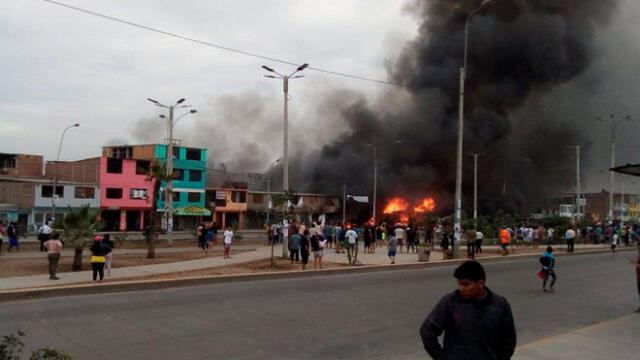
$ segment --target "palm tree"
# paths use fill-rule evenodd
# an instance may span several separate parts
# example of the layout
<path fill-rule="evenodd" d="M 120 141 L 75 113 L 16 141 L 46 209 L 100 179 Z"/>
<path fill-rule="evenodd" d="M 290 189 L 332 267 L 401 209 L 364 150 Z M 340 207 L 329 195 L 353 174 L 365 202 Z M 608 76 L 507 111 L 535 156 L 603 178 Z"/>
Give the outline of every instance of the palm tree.
<path fill-rule="evenodd" d="M 155 162 L 151 164 L 149 172 L 146 179 L 153 182 L 153 195 L 152 199 L 153 209 L 148 228 L 145 231 L 145 236 L 148 246 L 148 251 L 147 258 L 151 259 L 155 258 L 155 247 L 159 230 L 157 225 L 161 223 L 161 215 L 158 211 L 158 203 L 160 192 L 160 187 L 162 182 L 166 183 L 173 179 L 173 174 L 168 174 L 168 170 L 166 164 L 155 161 Z M 171 194 L 169 194 L 170 198 L 171 200 Z"/>
<path fill-rule="evenodd" d="M 63 230 L 63 237 L 74 249 L 74 260 L 72 268 L 73 271 L 82 271 L 82 255 L 84 247 L 94 234 L 95 231 L 100 230 L 104 225 L 98 220 L 99 212 L 94 210 L 90 210 L 89 204 L 81 206 L 77 211 L 70 207 L 67 215 L 57 221 L 54 227 Z"/>

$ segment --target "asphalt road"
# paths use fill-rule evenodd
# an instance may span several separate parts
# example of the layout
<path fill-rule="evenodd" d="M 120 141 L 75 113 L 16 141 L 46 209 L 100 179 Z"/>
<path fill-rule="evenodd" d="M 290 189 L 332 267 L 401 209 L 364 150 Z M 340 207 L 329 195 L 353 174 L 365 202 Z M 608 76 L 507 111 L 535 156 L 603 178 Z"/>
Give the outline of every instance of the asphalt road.
<path fill-rule="evenodd" d="M 427 358 L 418 335 L 418 329 L 425 316 L 442 295 L 455 289 L 452 266 L 417 270 L 404 270 L 290 279 L 255 281 L 185 288 L 57 298 L 6 303 L 0 304 L 0 335 L 6 335 L 19 329 L 27 333 L 25 341 L 29 347 L 49 346 L 66 351 L 81 359 L 403 359 Z M 637 307 L 634 267 L 629 263 L 635 252 L 560 257 L 557 262 L 558 283 L 556 294 L 542 294 L 535 272 L 539 269 L 536 260 L 526 259 L 485 264 L 489 287 L 509 300 L 512 306 L 519 338 L 519 345 L 628 314 Z"/>

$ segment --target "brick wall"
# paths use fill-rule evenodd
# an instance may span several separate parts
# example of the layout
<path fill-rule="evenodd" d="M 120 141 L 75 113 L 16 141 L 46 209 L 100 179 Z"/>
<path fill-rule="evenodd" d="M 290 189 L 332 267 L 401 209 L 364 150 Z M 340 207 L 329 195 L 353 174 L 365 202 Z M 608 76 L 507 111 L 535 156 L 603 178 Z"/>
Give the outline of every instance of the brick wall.
<path fill-rule="evenodd" d="M 46 179 L 56 177 L 60 180 L 88 183 L 92 183 L 96 184 L 99 183 L 100 163 L 100 158 L 93 158 L 84 160 L 69 162 L 61 162 L 51 161 L 46 163 L 45 174 Z"/>
<path fill-rule="evenodd" d="M 0 203 L 14 204 L 21 208 L 30 208 L 34 206 L 35 188 L 36 184 L 27 182 L 9 181 L 0 180 Z"/>

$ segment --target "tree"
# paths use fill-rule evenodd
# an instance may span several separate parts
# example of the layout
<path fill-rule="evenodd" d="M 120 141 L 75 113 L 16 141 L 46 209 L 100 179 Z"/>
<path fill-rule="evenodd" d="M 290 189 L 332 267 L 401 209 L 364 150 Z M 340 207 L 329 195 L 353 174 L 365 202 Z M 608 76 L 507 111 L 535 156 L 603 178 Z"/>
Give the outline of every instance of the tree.
<path fill-rule="evenodd" d="M 69 206 L 69 213 L 56 221 L 55 228 L 63 230 L 63 239 L 74 248 L 74 260 L 72 268 L 73 271 L 82 271 L 82 253 L 87 241 L 89 241 L 96 231 L 102 229 L 103 225 L 99 219 L 99 211 L 90 210 L 88 203 L 75 210 Z"/>
<path fill-rule="evenodd" d="M 158 226 L 161 222 L 161 215 L 158 210 L 158 203 L 160 192 L 160 187 L 162 182 L 167 183 L 171 180 L 173 180 L 173 174 L 169 174 L 166 164 L 155 161 L 151 164 L 149 172 L 147 176 L 147 180 L 153 182 L 153 195 L 152 199 L 153 209 L 148 227 L 144 230 L 145 239 L 148 245 L 148 249 L 147 258 L 151 259 L 155 258 L 155 247 L 159 231 Z M 172 199 L 172 194 L 168 194 L 170 199 Z"/>

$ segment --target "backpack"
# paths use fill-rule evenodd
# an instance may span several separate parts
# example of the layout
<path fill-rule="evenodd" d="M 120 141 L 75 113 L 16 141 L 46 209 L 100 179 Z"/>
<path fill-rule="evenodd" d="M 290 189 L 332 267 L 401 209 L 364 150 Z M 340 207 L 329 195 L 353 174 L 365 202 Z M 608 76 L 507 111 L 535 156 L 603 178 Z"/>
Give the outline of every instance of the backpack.
<path fill-rule="evenodd" d="M 543 255 L 539 259 L 540 264 L 543 266 L 548 267 L 551 263 L 551 258 Z"/>

